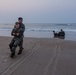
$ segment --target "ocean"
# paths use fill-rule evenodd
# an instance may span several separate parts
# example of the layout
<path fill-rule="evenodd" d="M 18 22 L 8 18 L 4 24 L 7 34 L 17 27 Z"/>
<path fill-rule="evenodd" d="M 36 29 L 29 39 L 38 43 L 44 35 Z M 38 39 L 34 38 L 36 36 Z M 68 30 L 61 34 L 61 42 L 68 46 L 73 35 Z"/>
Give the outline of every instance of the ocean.
<path fill-rule="evenodd" d="M 63 40 L 69 40 L 76 41 L 76 23 L 70 23 L 64 24 L 66 23 L 61 24 L 51 23 L 25 23 L 25 27 L 26 27 L 24 35 L 26 37 L 40 38 L 53 38 L 53 30 L 55 30 L 57 32 L 61 31 L 59 30 L 62 29 L 65 31 L 65 39 Z M 14 26 L 14 24 L 0 24 L 0 36 L 7 36 L 11 37 L 11 32 Z"/>

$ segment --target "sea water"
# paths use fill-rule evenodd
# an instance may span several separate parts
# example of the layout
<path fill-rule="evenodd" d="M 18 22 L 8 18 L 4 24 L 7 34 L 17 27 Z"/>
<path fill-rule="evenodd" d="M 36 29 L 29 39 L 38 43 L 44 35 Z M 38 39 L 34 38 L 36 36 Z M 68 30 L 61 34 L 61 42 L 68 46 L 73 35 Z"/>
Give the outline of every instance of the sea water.
<path fill-rule="evenodd" d="M 74 23 L 70 23 L 64 24 L 66 23 L 61 24 L 55 23 L 25 23 L 25 29 L 24 36 L 27 37 L 40 38 L 53 38 L 53 30 L 56 30 L 54 31 L 59 32 L 61 28 L 62 29 L 65 31 L 65 40 L 71 40 L 76 41 L 76 24 Z M 14 26 L 14 24 L 0 24 L 0 36 L 11 36 L 11 32 Z"/>

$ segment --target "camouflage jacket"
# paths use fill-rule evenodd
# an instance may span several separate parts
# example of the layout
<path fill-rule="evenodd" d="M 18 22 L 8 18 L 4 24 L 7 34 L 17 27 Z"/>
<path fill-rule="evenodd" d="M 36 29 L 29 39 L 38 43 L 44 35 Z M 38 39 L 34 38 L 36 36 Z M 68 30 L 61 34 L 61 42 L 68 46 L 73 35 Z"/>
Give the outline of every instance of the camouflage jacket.
<path fill-rule="evenodd" d="M 12 32 L 11 33 L 12 36 L 21 38 L 23 35 L 23 29 L 21 28 L 13 28 Z M 19 35 L 16 35 L 16 33 L 19 33 Z M 12 34 L 15 33 L 14 35 Z"/>

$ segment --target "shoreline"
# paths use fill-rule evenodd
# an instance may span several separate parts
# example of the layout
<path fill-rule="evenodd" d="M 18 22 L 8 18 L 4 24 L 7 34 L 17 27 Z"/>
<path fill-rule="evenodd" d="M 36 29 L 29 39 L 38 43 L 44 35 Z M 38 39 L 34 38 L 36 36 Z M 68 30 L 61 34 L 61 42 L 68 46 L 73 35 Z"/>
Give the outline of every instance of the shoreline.
<path fill-rule="evenodd" d="M 63 39 L 50 37 L 49 38 L 43 37 L 45 38 L 41 37 L 40 38 L 38 37 L 24 37 L 24 39 L 54 39 L 66 41 L 68 42 L 68 41 L 72 42 L 76 42 L 76 40 L 68 40 L 70 39 L 66 40 L 68 39 Z M 0 36 L 0 38 L 11 38 L 12 40 L 13 36 Z"/>
<path fill-rule="evenodd" d="M 24 37 L 27 37 L 30 38 L 28 37 L 33 38 L 53 38 L 53 32 L 41 32 L 29 31 L 25 31 L 24 33 Z M 74 32 L 65 32 L 65 39 L 63 40 L 67 40 L 76 41 L 76 33 Z M 2 31 L 4 30 L 0 31 L 0 36 L 3 36 L 6 37 L 4 36 L 11 37 L 11 31 L 7 30 L 9 31 Z"/>

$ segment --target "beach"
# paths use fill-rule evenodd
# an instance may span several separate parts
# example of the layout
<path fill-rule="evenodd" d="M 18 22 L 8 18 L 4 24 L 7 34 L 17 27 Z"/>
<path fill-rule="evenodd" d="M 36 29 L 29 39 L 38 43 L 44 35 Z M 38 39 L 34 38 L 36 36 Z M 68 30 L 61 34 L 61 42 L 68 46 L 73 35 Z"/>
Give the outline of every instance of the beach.
<path fill-rule="evenodd" d="M 11 57 L 10 59 L 10 54 L 9 45 L 8 47 L 10 40 L 11 42 L 12 37 L 7 37 L 1 36 L 0 39 L 0 75 L 76 75 L 76 41 L 69 41 L 61 39 L 55 38 L 26 38 L 25 36 L 24 41 L 24 49 L 22 54 L 21 55 L 17 55 L 18 49 L 17 47 L 15 58 L 14 56 L 13 60 Z"/>

